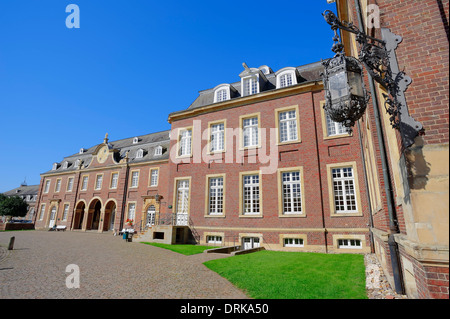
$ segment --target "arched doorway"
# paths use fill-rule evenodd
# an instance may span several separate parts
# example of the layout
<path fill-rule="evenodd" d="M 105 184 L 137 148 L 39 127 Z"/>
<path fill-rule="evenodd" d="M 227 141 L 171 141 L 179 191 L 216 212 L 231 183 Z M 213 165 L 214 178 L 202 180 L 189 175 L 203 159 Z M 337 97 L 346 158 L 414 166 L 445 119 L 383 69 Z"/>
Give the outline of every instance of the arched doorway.
<path fill-rule="evenodd" d="M 86 207 L 84 202 L 83 201 L 78 203 L 75 209 L 75 213 L 73 222 L 73 226 L 72 229 L 82 229 L 82 226 L 84 217 L 85 207 Z"/>
<path fill-rule="evenodd" d="M 96 199 L 90 202 L 88 213 L 87 227 L 87 231 L 88 230 L 98 229 L 100 224 L 101 212 L 102 204 L 100 200 Z"/>
<path fill-rule="evenodd" d="M 115 217 L 116 213 L 116 204 L 114 201 L 110 200 L 105 206 L 105 214 L 104 218 L 103 231 L 114 230 Z"/>

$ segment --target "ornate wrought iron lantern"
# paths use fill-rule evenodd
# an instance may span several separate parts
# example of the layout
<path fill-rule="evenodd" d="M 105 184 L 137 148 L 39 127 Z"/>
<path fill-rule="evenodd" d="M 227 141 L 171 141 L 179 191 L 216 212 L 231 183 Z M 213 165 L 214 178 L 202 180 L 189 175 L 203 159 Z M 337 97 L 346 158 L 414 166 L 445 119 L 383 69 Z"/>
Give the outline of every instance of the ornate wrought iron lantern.
<path fill-rule="evenodd" d="M 363 69 L 358 60 L 352 57 L 347 57 L 339 51 L 333 58 L 323 62 L 324 66 L 323 80 L 326 92 L 326 102 L 324 107 L 326 112 L 333 121 L 342 123 L 346 127 L 349 134 L 356 121 L 360 119 L 365 112 L 369 96 L 367 93 L 363 84 Z"/>
<path fill-rule="evenodd" d="M 350 133 L 355 122 L 361 118 L 366 108 L 370 97 L 363 84 L 363 64 L 372 78 L 382 86 L 390 95 L 384 94 L 386 111 L 390 116 L 390 120 L 392 127 L 399 130 L 405 147 L 410 146 L 418 134 L 423 134 L 423 125 L 415 120 L 409 115 L 405 99 L 404 92 L 412 80 L 403 72 L 399 71 L 395 56 L 395 50 L 402 38 L 392 33 L 387 29 L 381 29 L 383 40 L 378 39 L 367 35 L 352 24 L 344 21 L 340 21 L 332 11 L 326 10 L 323 14 L 326 21 L 334 32 L 332 51 L 336 54 L 333 58 L 322 62 L 324 66 L 323 80 L 326 93 L 326 102 L 324 109 L 333 121 L 342 123 Z M 359 59 L 345 56 L 344 49 L 337 31 L 339 29 L 353 33 L 356 40 L 360 45 Z"/>

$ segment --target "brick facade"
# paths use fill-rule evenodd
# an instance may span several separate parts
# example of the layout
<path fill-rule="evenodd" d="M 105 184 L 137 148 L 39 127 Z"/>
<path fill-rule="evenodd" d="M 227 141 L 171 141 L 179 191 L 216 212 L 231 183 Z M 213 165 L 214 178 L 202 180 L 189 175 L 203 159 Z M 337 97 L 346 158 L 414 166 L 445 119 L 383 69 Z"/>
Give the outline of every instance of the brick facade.
<path fill-rule="evenodd" d="M 169 162 L 170 179 L 188 178 L 192 181 L 189 214 L 192 224 L 199 236 L 200 243 L 207 243 L 206 235 L 220 235 L 227 245 L 242 244 L 242 237 L 260 237 L 260 245 L 268 249 L 316 251 L 343 251 L 337 248 L 337 238 L 361 238 L 363 248 L 353 252 L 369 252 L 371 247 L 368 229 L 368 209 L 360 147 L 356 129 L 351 137 L 347 134 L 330 140 L 324 134 L 324 115 L 320 102 L 324 100 L 322 87 L 319 85 L 310 90 L 295 95 L 288 91 L 274 98 L 260 98 L 258 102 L 247 101 L 241 105 L 234 105 L 231 109 L 224 105 L 220 108 L 196 116 L 172 120 L 171 149 L 176 151 L 178 140 L 178 128 L 193 127 L 193 145 L 194 153 L 182 163 Z M 233 132 L 240 127 L 240 119 L 248 114 L 259 114 L 260 128 L 267 131 L 257 154 L 252 154 L 251 150 L 239 150 L 239 133 L 229 136 L 226 140 L 226 151 L 218 156 L 224 163 L 218 163 L 213 160 L 213 156 L 206 155 L 208 123 L 226 119 L 226 128 Z M 329 172 L 326 166 L 349 162 L 355 162 L 354 168 L 358 175 L 359 201 L 358 213 L 340 216 L 331 211 L 330 203 Z M 303 170 L 303 186 L 304 216 L 291 217 L 280 214 L 279 205 L 281 200 L 279 192 L 278 175 L 280 170 L 301 166 Z M 243 216 L 240 212 L 242 201 L 240 174 L 257 171 L 267 169 L 267 173 L 261 173 L 262 202 L 262 214 L 258 216 Z M 276 110 L 293 106 L 298 107 L 300 134 L 300 141 L 276 146 L 270 139 L 270 133 L 277 131 L 277 123 Z M 219 174 L 225 176 L 226 183 L 224 189 L 225 213 L 220 216 L 208 216 L 207 208 L 208 181 L 207 176 L 215 176 Z M 289 248 L 284 246 L 283 238 L 294 238 L 301 235 L 304 240 L 304 248 Z M 169 203 L 173 203 L 173 210 L 176 209 L 175 187 L 169 187 Z M 262 163 L 269 153 L 271 163 Z M 202 157 L 195 153 L 196 150 L 205 152 Z M 227 162 L 227 158 L 231 158 L 233 162 Z"/>

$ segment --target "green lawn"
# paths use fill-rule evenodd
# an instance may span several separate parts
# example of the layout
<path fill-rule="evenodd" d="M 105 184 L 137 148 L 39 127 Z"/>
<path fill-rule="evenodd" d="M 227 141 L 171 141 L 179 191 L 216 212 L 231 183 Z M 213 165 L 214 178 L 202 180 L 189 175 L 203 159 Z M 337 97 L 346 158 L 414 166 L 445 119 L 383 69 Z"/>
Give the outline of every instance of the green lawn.
<path fill-rule="evenodd" d="M 265 299 L 367 299 L 365 288 L 365 268 L 363 255 L 345 254 L 329 254 L 294 252 L 261 251 L 254 253 L 209 261 L 204 263 L 209 268 L 227 279 L 236 286 L 245 291 L 250 298 Z"/>
<path fill-rule="evenodd" d="M 205 250 L 210 248 L 212 247 L 196 245 L 191 245 L 185 244 L 175 245 L 156 243 L 142 242 L 145 244 L 154 246 L 166 249 L 185 255 L 191 255 L 201 253 Z"/>

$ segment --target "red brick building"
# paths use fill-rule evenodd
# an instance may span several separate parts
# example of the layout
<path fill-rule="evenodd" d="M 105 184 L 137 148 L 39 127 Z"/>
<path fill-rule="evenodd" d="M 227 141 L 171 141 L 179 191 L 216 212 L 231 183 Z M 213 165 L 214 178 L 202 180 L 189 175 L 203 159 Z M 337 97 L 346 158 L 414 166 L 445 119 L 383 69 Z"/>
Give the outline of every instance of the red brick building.
<path fill-rule="evenodd" d="M 214 88 L 201 91 L 198 97 L 188 109 L 170 114 L 169 121 L 172 125 L 169 168 L 171 183 L 168 192 L 168 201 L 181 224 L 189 225 L 198 243 L 211 245 L 242 245 L 246 247 L 263 247 L 267 249 L 332 252 L 369 252 L 371 247 L 369 235 L 369 214 L 359 140 L 357 130 L 350 136 L 336 123 L 326 119 L 321 103 L 324 99 L 320 77 L 321 63 L 315 63 L 297 68 L 284 68 L 274 73 L 269 67 L 249 68 L 245 65 L 239 82 L 219 85 Z"/>
<path fill-rule="evenodd" d="M 42 176 L 37 206 L 36 227 L 45 229 L 58 225 L 76 231 L 119 231 L 125 228 L 133 228 L 138 234 L 135 239 L 167 243 L 192 242 L 216 246 L 241 245 L 245 248 L 254 247 L 283 250 L 362 253 L 371 251 L 368 204 L 358 131 L 349 136 L 339 124 L 328 119 L 323 111 L 323 88 L 320 75 L 323 65 L 319 62 L 299 67 L 286 67 L 274 73 L 269 67 L 249 68 L 245 65 L 239 82 L 221 85 L 200 92 L 198 98 L 186 109 L 168 115 L 173 130 L 110 142 L 106 136 L 102 143 L 65 158 Z M 129 219 L 133 219 L 133 225 L 126 224 Z"/>
<path fill-rule="evenodd" d="M 400 116 L 410 116 L 423 125 L 424 133 L 415 137 L 411 142 L 405 141 L 405 135 L 391 127 L 389 116 L 384 109 L 386 91 L 370 77 L 366 77 L 366 86 L 372 95 L 366 112 L 360 122 L 368 186 L 371 202 L 370 209 L 373 221 L 371 229 L 374 237 L 375 252 L 393 288 L 413 298 L 448 298 L 449 248 L 449 190 L 448 175 L 449 147 L 449 0 L 361 0 L 355 1 L 335 0 L 337 11 L 339 20 L 350 22 L 368 35 L 388 42 L 388 32 L 401 37 L 395 50 L 395 64 L 412 80 L 404 93 L 405 102 Z M 345 30 L 341 32 L 346 55 L 358 57 L 360 48 L 354 36 Z M 330 42 L 332 34 L 330 29 Z"/>
<path fill-rule="evenodd" d="M 38 199 L 36 206 L 35 223 L 36 228 L 51 228 L 55 225 L 64 226 L 71 230 L 79 230 L 112 231 L 117 232 L 125 228 L 131 228 L 137 231 L 142 231 L 154 222 L 157 214 L 164 213 L 165 207 L 160 207 L 159 201 L 167 196 L 168 180 L 168 163 L 169 131 L 165 131 L 111 142 L 105 137 L 102 143 L 86 149 L 82 148 L 78 153 L 64 158 L 62 162 L 53 164 L 52 170 L 41 174 L 41 180 Z M 133 224 L 127 224 L 126 220 L 131 220 Z"/>

